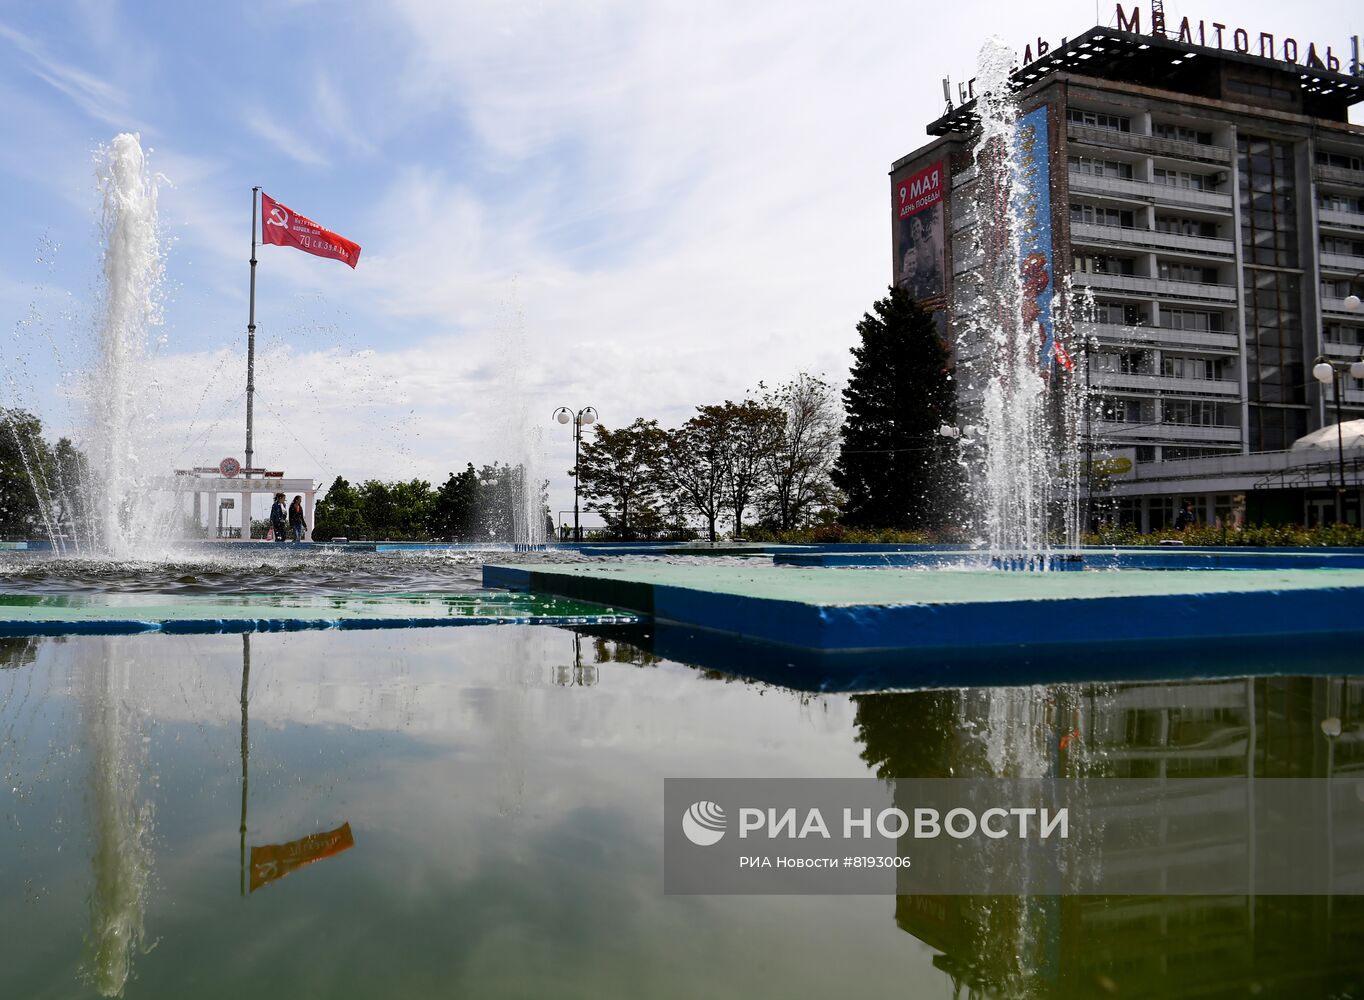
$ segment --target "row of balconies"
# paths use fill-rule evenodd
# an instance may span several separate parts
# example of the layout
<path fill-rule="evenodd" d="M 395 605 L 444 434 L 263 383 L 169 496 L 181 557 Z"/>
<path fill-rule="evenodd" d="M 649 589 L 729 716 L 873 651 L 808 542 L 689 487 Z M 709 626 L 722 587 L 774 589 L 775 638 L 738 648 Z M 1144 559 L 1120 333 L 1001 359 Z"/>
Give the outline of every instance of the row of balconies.
<path fill-rule="evenodd" d="M 1209 284 L 1144 277 L 1140 276 L 1074 271 L 1071 276 L 1074 284 L 1098 289 L 1155 295 L 1179 299 L 1230 303 L 1236 301 L 1236 285 Z"/>
<path fill-rule="evenodd" d="M 1160 375 L 1095 370 L 1090 377 L 1096 386 L 1145 392 L 1159 391 L 1172 393 L 1232 397 L 1240 396 L 1240 379 L 1226 379 L 1214 380 L 1176 377 Z"/>
<path fill-rule="evenodd" d="M 1318 211 L 1318 226 L 1329 228 L 1340 228 L 1364 231 L 1364 213 L 1322 208 Z"/>
<path fill-rule="evenodd" d="M 1364 170 L 1354 170 L 1343 167 L 1320 164 L 1314 164 L 1314 176 L 1317 181 L 1330 183 L 1364 187 Z"/>
<path fill-rule="evenodd" d="M 1136 439 L 1180 443 L 1198 442 L 1239 444 L 1241 440 L 1241 428 L 1237 425 L 1204 425 L 1176 424 L 1159 422 L 1133 423 L 1097 421 L 1094 429 L 1100 437 L 1111 439 Z"/>
<path fill-rule="evenodd" d="M 1335 271 L 1352 274 L 1364 271 L 1364 257 L 1330 252 L 1321 252 L 1320 257 L 1321 267 L 1325 270 Z"/>
<path fill-rule="evenodd" d="M 1117 345 L 1136 344 L 1193 348 L 1201 349 L 1207 353 L 1234 354 L 1239 351 L 1239 337 L 1234 333 L 1198 331 L 1149 326 L 1132 326 L 1104 323 L 1077 323 L 1077 331 L 1097 338 L 1101 341 Z"/>
<path fill-rule="evenodd" d="M 1072 242 L 1091 242 L 1122 246 L 1134 246 L 1181 251 L 1230 258 L 1234 256 L 1234 245 L 1232 240 L 1191 236 L 1132 227 L 1125 227 L 1076 222 L 1071 225 Z"/>
<path fill-rule="evenodd" d="M 1068 136 L 1071 141 L 1091 145 L 1200 162 L 1226 165 L 1231 162 L 1231 151 L 1224 147 L 1180 140 L 1174 140 L 1148 135 L 1129 132 L 1125 133 L 1099 127 L 1067 123 Z"/>
<path fill-rule="evenodd" d="M 1203 191 L 1144 181 L 1095 176 L 1072 170 L 1068 172 L 1072 191 L 1083 192 L 1155 203 L 1215 210 L 1230 213 L 1232 209 L 1232 199 L 1231 194 L 1213 191 Z"/>

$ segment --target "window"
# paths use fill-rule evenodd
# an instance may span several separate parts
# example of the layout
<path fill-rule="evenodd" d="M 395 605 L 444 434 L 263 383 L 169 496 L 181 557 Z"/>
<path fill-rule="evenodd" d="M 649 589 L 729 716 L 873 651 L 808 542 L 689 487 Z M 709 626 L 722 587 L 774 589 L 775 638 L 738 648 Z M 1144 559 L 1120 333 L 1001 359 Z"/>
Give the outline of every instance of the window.
<path fill-rule="evenodd" d="M 1108 422 L 1137 424 L 1151 422 L 1151 415 L 1153 411 L 1153 401 L 1121 397 L 1109 397 L 1099 399 L 1099 413 L 1100 419 Z"/>
<path fill-rule="evenodd" d="M 1119 132 L 1130 132 L 1130 118 L 1103 112 L 1090 111 L 1077 108 L 1069 108 L 1067 115 L 1069 123 L 1088 127 L 1099 128 Z"/>
<path fill-rule="evenodd" d="M 1158 138 L 1207 145 L 1212 145 L 1213 141 L 1212 133 L 1208 131 L 1202 131 L 1189 126 L 1174 123 L 1152 122 L 1152 134 Z"/>
<path fill-rule="evenodd" d="M 1166 461 L 1234 455 L 1236 452 L 1223 449 L 1196 447 L 1172 446 L 1166 445 L 1163 450 L 1163 459 Z"/>
<path fill-rule="evenodd" d="M 1163 325 L 1171 329 L 1207 332 L 1223 332 L 1223 314 L 1205 311 L 1176 309 L 1162 309 Z"/>
<path fill-rule="evenodd" d="M 1135 304 L 1106 301 L 1095 301 L 1094 306 L 1094 322 L 1120 325 L 1138 325 L 1146 322 L 1146 318 Z"/>
<path fill-rule="evenodd" d="M 1125 162 L 1101 159 L 1083 156 L 1070 156 L 1067 160 L 1072 171 L 1083 175 L 1124 179 L 1132 179 L 1133 175 L 1132 164 Z"/>
<path fill-rule="evenodd" d="M 1218 269 L 1214 267 L 1206 267 L 1184 263 L 1175 263 L 1162 260 L 1158 262 L 1158 276 L 1164 280 L 1209 284 L 1216 284 L 1218 280 Z"/>
<path fill-rule="evenodd" d="M 1359 257 L 1364 257 L 1364 241 L 1332 237 L 1323 237 L 1321 245 L 1322 252 Z"/>
<path fill-rule="evenodd" d="M 1223 426 L 1218 409 L 1223 405 L 1213 401 L 1170 399 L 1163 400 L 1162 415 L 1162 422 L 1168 424 L 1199 426 Z"/>
<path fill-rule="evenodd" d="M 1100 371 L 1133 375 L 1148 375 L 1153 373 L 1152 355 L 1142 351 L 1106 351 L 1099 354 L 1098 361 Z"/>
<path fill-rule="evenodd" d="M 1364 161 L 1361 157 L 1349 154 L 1322 150 L 1317 150 L 1315 156 L 1316 164 L 1324 166 L 1336 167 L 1356 171 L 1364 170 Z"/>
<path fill-rule="evenodd" d="M 1329 280 L 1322 281 L 1321 286 L 1322 297 L 1332 299 L 1343 299 L 1351 295 L 1351 283 L 1349 279 Z"/>
<path fill-rule="evenodd" d="M 1224 380 L 1228 364 L 1227 359 L 1220 359 L 1164 356 L 1162 360 L 1162 376 L 1181 379 Z"/>
<path fill-rule="evenodd" d="M 1364 345 L 1364 327 L 1359 327 L 1336 323 L 1327 325 L 1323 332 L 1323 339 L 1328 342 L 1346 345 Z"/>
<path fill-rule="evenodd" d="M 1155 184 L 1183 189 L 1201 191 L 1210 191 L 1215 190 L 1216 184 L 1215 179 L 1208 175 L 1198 174 L 1186 171 L 1162 168 L 1154 168 L 1153 173 L 1153 180 Z"/>
<path fill-rule="evenodd" d="M 1086 273 L 1100 274 L 1135 275 L 1135 259 L 1131 258 L 1106 255 L 1092 255 L 1076 254 L 1073 260 L 1074 270 Z"/>
<path fill-rule="evenodd" d="M 1135 228 L 1135 216 L 1133 211 L 1114 208 L 1081 204 L 1072 204 L 1070 208 L 1072 222 L 1112 227 Z"/>
<path fill-rule="evenodd" d="M 1216 222 L 1169 216 L 1157 216 L 1156 223 L 1156 231 L 1192 237 L 1214 238 L 1218 236 L 1217 226 Z"/>
<path fill-rule="evenodd" d="M 1151 462 L 1155 461 L 1155 446 L 1149 445 L 1138 445 L 1135 449 L 1137 462 Z"/>
<path fill-rule="evenodd" d="M 1364 213 L 1364 197 L 1359 197 L 1329 192 L 1323 192 L 1320 197 L 1320 208 L 1324 210 L 1359 214 Z"/>

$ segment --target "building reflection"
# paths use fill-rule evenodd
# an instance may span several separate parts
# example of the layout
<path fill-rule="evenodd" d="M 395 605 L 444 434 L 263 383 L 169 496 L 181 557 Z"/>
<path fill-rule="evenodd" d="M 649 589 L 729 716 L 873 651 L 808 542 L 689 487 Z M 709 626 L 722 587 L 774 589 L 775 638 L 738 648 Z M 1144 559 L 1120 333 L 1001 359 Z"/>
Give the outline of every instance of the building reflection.
<path fill-rule="evenodd" d="M 1319 778 L 1364 771 L 1364 677 L 1273 677 L 1169 683 L 1096 684 L 953 690 L 855 696 L 857 735 L 867 765 L 883 778 L 1005 777 L 1186 778 L 1202 777 Z M 974 997 L 1108 996 L 1138 997 L 1357 996 L 1364 985 L 1364 897 L 1249 896 L 993 897 L 899 895 L 895 907 L 896 925 L 938 951 L 933 963 L 950 979 L 956 995 Z M 1149 860 L 1152 887 L 1158 887 L 1161 867 L 1185 862 L 1200 845 L 1169 842 Z M 1336 844 L 1311 844 L 1303 849 L 1336 850 Z"/>

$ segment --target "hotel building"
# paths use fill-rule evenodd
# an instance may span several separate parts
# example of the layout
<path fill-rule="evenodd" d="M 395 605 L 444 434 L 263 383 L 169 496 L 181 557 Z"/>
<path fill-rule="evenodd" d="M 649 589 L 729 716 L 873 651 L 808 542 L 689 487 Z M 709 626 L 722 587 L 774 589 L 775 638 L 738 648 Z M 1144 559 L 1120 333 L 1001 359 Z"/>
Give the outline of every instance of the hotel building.
<path fill-rule="evenodd" d="M 1335 437 L 1312 448 L 1299 439 L 1336 423 L 1364 418 L 1364 382 L 1349 375 L 1350 362 L 1364 358 L 1364 311 L 1351 296 L 1364 294 L 1364 128 L 1348 123 L 1349 108 L 1364 98 L 1359 65 L 1303 43 L 1214 24 L 1226 48 L 1216 47 L 1210 27 L 1187 22 L 1143 34 L 1136 8 L 1119 17 L 1125 31 L 1097 27 L 1035 55 L 1030 46 L 1012 79 L 1023 116 L 1038 123 L 1048 196 L 1055 336 L 1070 354 L 1087 354 L 1086 373 L 1095 402 L 1085 435 L 1106 458 L 1092 488 L 1109 514 L 1146 532 L 1169 525 L 1184 498 L 1193 501 L 1199 520 L 1313 524 L 1343 520 L 1360 525 L 1364 476 L 1364 440 L 1338 453 Z M 931 141 L 892 165 L 893 277 L 937 312 L 961 353 L 962 306 L 980 258 L 972 255 L 971 198 L 977 180 L 971 152 L 978 118 L 969 87 L 928 129 Z M 1064 305 L 1066 282 L 1093 300 L 1090 312 Z"/>

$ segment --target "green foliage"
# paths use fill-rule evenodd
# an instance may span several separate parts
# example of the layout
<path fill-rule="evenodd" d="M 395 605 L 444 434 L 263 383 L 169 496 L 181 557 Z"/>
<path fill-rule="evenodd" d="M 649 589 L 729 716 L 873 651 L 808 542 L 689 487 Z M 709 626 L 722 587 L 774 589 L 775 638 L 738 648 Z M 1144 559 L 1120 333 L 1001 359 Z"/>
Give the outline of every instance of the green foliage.
<path fill-rule="evenodd" d="M 1364 528 L 1334 524 L 1309 528 L 1298 525 L 1249 524 L 1240 530 L 1202 525 L 1191 526 L 1182 532 L 1170 528 L 1143 535 L 1128 523 L 1120 526 L 1105 526 L 1099 532 L 1085 537 L 1085 544 L 1123 546 L 1157 545 L 1166 540 L 1181 541 L 1187 546 L 1284 547 L 1364 547 Z"/>
<path fill-rule="evenodd" d="M 835 501 L 835 491 L 829 478 L 839 438 L 840 412 L 832 387 L 821 378 L 802 372 L 794 379 L 769 390 L 760 383 L 762 405 L 783 415 L 781 431 L 775 446 L 765 455 L 766 487 L 759 499 L 764 521 L 779 530 L 791 530 L 807 522 L 817 510 Z"/>
<path fill-rule="evenodd" d="M 663 459 L 666 436 L 655 421 L 639 418 L 626 427 L 613 431 L 599 423 L 595 427 L 595 439 L 583 443 L 578 463 L 579 491 L 588 509 L 601 513 L 611 535 L 624 539 L 652 537 L 662 530 L 663 520 L 657 506 L 663 491 Z"/>
<path fill-rule="evenodd" d="M 858 325 L 860 344 L 852 349 L 854 362 L 843 397 L 846 414 L 841 447 L 831 478 L 846 496 L 842 521 L 851 526 L 883 526 L 914 530 L 939 527 L 956 511 L 955 457 L 937 433 L 940 425 L 955 423 L 955 396 L 949 350 L 939 336 L 932 316 L 910 299 L 903 288 L 891 288 L 889 296 L 876 302 Z"/>
<path fill-rule="evenodd" d="M 43 503 L 57 492 L 57 464 L 51 448 L 43 437 L 41 420 L 35 415 L 19 409 L 0 409 L 0 537 L 25 538 L 46 537 L 48 529 L 43 517 Z"/>
<path fill-rule="evenodd" d="M 468 463 L 465 470 L 459 474 L 451 473 L 436 493 L 431 509 L 429 526 L 432 536 L 458 542 L 471 542 L 479 539 L 482 531 L 479 515 L 480 511 L 481 488 L 480 479 L 472 463 Z"/>

